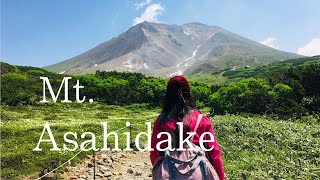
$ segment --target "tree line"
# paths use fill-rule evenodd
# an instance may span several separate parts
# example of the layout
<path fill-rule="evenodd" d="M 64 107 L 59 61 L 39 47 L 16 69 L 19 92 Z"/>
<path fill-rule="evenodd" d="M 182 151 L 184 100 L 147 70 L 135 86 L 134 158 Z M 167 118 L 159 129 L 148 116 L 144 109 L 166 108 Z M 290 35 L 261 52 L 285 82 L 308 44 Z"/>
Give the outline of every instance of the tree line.
<path fill-rule="evenodd" d="M 69 99 L 75 99 L 75 92 L 72 86 L 76 84 L 76 80 L 80 80 L 80 85 L 86 87 L 80 90 L 80 94 L 81 97 L 85 95 L 87 100 L 91 98 L 98 102 L 113 105 L 125 105 L 137 103 L 146 103 L 153 107 L 161 106 L 165 92 L 168 79 L 152 77 L 148 77 L 140 73 L 122 72 L 110 71 L 112 72 L 98 71 L 97 70 L 95 74 L 73 75 L 71 80 L 69 80 Z M 39 77 L 48 77 L 55 93 L 57 93 L 64 76 L 64 75 L 52 73 L 39 68 L 22 66 L 13 66 L 6 63 L 1 63 L 1 104 L 12 105 L 30 105 L 39 104 L 43 94 L 43 82 Z M 203 106 L 208 103 L 208 98 L 210 94 L 210 86 L 204 83 L 194 82 L 190 82 L 191 87 L 195 101 L 198 106 Z M 62 99 L 64 95 L 60 95 L 58 100 Z M 51 94 L 47 93 L 48 99 Z"/>
<path fill-rule="evenodd" d="M 248 78 L 237 82 L 233 82 L 223 86 L 209 85 L 199 82 L 190 82 L 192 95 L 198 108 L 210 107 L 213 114 L 224 114 L 228 113 L 235 114 L 241 113 L 264 114 L 276 114 L 288 117 L 304 115 L 308 113 L 320 113 L 320 66 L 318 62 L 314 64 L 309 64 L 275 72 L 263 78 Z M 152 77 L 148 77 L 140 73 L 96 71 L 96 74 L 73 75 L 69 83 L 69 93 L 70 99 L 74 99 L 76 93 L 72 90 L 72 86 L 76 84 L 77 78 L 81 85 L 86 87 L 80 91 L 82 96 L 85 95 L 89 99 L 102 103 L 116 105 L 125 105 L 139 103 L 146 103 L 153 107 L 160 107 L 164 98 L 167 80 L 169 79 Z M 1 104 L 12 105 L 30 105 L 39 104 L 43 93 L 43 83 L 39 77 L 44 76 L 49 78 L 55 93 L 59 88 L 64 75 L 52 73 L 39 68 L 22 66 L 15 66 L 5 63 L 1 63 Z"/>

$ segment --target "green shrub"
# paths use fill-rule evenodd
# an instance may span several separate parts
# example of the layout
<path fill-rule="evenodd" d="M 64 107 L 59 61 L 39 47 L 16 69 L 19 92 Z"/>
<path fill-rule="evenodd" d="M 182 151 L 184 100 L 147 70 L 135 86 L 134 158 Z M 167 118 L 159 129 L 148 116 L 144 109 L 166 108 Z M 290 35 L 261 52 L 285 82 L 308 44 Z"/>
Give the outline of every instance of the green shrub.
<path fill-rule="evenodd" d="M 16 73 L 7 73 L 1 75 L 1 100 L 3 104 L 11 105 L 26 104 L 30 104 L 30 101 L 29 101 L 32 97 L 34 93 L 30 87 L 32 83 L 29 78 L 25 75 L 20 74 Z"/>
<path fill-rule="evenodd" d="M 231 113 L 233 114 L 241 112 L 260 114 L 270 111 L 269 105 L 272 101 L 272 95 L 270 92 L 271 87 L 264 80 L 249 78 L 251 79 L 246 79 L 239 82 L 235 82 L 231 83 L 225 87 L 220 88 L 219 90 L 210 96 L 210 104 L 212 111 L 216 114 L 220 114 Z"/>
<path fill-rule="evenodd" d="M 233 114 L 242 113 L 265 114 L 270 114 L 274 113 L 279 115 L 282 117 L 299 117 L 303 115 L 307 112 L 305 108 L 302 105 L 295 101 L 295 95 L 291 87 L 287 85 L 283 84 L 277 84 L 272 88 L 265 80 L 259 79 L 249 78 L 251 79 L 245 79 L 239 82 L 235 82 L 231 83 L 225 87 L 220 88 L 217 92 L 213 93 L 210 97 L 210 106 L 215 114 L 224 114 L 229 113 Z"/>

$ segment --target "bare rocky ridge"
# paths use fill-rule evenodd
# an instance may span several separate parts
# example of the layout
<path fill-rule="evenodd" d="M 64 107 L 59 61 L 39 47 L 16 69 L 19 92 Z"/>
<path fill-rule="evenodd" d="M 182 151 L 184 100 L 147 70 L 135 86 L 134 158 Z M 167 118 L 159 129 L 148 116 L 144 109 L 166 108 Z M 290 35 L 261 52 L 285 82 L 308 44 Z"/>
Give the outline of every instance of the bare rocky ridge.
<path fill-rule="evenodd" d="M 182 25 L 172 25 L 143 22 L 130 28 L 125 32 L 114 38 L 97 46 L 96 47 L 73 58 L 44 68 L 57 73 L 72 74 L 78 74 L 93 73 L 97 70 L 139 72 L 154 76 L 167 77 L 179 74 L 193 74 L 216 71 L 229 68 L 242 67 L 246 65 L 254 66 L 263 65 L 277 61 L 300 57 L 299 55 L 285 52 L 274 49 L 232 33 L 224 29 L 217 26 L 210 26 L 199 23 L 190 23 Z"/>

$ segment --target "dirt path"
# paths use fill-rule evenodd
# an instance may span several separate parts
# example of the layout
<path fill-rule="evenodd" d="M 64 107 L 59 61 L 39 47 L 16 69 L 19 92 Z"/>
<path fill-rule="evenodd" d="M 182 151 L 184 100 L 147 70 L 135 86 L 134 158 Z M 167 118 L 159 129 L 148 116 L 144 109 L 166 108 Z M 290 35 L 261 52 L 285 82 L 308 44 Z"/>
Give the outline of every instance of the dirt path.
<path fill-rule="evenodd" d="M 152 179 L 151 176 L 152 167 L 149 158 L 149 152 L 99 152 L 95 156 L 95 179 L 99 179 L 122 180 L 122 179 L 129 180 L 133 180 L 137 179 L 142 180 L 148 180 Z M 86 159 L 85 159 L 74 167 L 67 167 L 65 172 L 60 175 L 65 179 L 75 179 L 86 180 L 93 179 L 94 173 L 94 169 L 93 156 L 88 154 Z"/>

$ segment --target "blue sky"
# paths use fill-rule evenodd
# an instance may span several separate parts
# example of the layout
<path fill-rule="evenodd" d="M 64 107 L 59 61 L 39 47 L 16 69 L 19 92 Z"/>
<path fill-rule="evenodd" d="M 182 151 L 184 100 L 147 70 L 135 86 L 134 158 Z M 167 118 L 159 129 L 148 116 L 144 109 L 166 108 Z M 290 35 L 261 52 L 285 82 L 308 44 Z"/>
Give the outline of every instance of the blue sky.
<path fill-rule="evenodd" d="M 190 22 L 200 22 L 210 25 L 216 25 L 235 33 L 278 49 L 306 55 L 313 55 L 320 54 L 320 0 L 271 0 L 267 1 L 247 0 L 173 0 L 119 0 L 115 1 L 105 0 L 1 0 L 1 61 L 19 65 L 27 65 L 41 67 L 71 58 L 96 46 L 125 31 L 131 26 L 144 20 L 169 24 L 182 24 Z"/>

